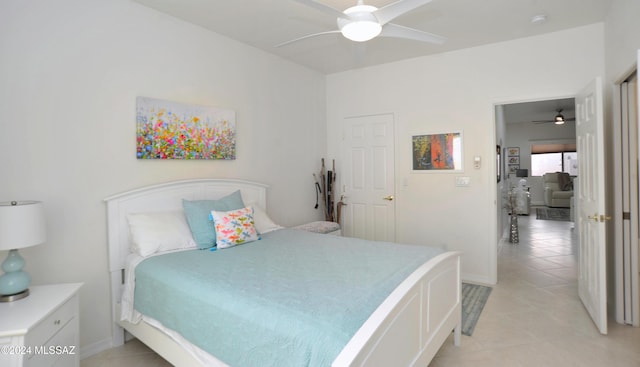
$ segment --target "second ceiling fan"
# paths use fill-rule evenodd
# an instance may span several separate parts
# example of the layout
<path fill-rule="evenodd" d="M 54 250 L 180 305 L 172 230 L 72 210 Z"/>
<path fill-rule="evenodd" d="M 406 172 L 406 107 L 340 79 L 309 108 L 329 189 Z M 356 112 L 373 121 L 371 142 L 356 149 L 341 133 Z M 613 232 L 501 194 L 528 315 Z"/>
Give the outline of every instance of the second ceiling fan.
<path fill-rule="evenodd" d="M 337 30 L 322 32 L 308 35 L 285 42 L 275 46 L 280 47 L 309 38 L 322 35 L 340 33 L 348 39 L 358 42 L 364 42 L 379 36 L 401 38 L 437 44 L 442 44 L 447 39 L 441 36 L 419 30 L 390 23 L 394 19 L 432 1 L 433 0 L 401 0 L 379 8 L 369 5 L 365 5 L 362 0 L 358 0 L 357 5 L 341 11 L 315 0 L 294 0 L 300 3 L 324 12 L 337 18 Z"/>
<path fill-rule="evenodd" d="M 537 124 L 546 123 L 553 123 L 557 125 L 561 125 L 568 121 L 575 121 L 575 118 L 567 118 L 562 114 L 563 108 L 562 110 L 561 108 L 556 110 L 557 113 L 553 120 L 538 120 L 532 121 Z"/>

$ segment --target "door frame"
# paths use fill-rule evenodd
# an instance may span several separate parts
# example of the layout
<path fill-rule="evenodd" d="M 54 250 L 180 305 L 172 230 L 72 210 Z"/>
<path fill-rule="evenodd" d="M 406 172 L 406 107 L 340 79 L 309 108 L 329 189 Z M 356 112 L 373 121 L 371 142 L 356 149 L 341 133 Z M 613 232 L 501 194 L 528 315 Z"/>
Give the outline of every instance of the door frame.
<path fill-rule="evenodd" d="M 493 197 L 493 202 L 495 206 L 495 222 L 492 228 L 495 228 L 490 238 L 491 244 L 490 268 L 491 272 L 490 276 L 494 283 L 498 283 L 498 253 L 508 240 L 505 236 L 508 226 L 508 216 L 503 208 L 504 185 L 508 184 L 508 175 L 504 169 L 506 159 L 502 158 L 502 176 L 501 182 L 493 181 L 495 186 L 489 186 L 493 188 L 490 193 Z M 497 114 L 498 106 L 502 106 L 510 104 L 537 102 L 575 98 L 577 94 L 565 95 L 524 97 L 495 101 L 492 105 L 492 113 L 494 117 L 494 123 L 493 146 L 499 145 L 505 149 L 507 145 L 506 138 L 506 121 L 504 128 L 504 136 L 498 136 L 498 118 Z M 497 169 L 500 168 L 494 166 L 493 173 L 493 177 L 497 177 Z"/>
<path fill-rule="evenodd" d="M 538 96 L 529 98 L 525 97 L 498 101 L 493 103 L 494 124 L 494 145 L 499 145 L 504 148 L 508 142 L 501 140 L 502 138 L 506 139 L 506 125 L 505 128 L 505 137 L 497 137 L 498 132 L 496 111 L 498 106 L 521 103 L 531 103 L 575 98 L 576 94 L 571 95 L 561 95 L 542 97 Z M 500 243 L 504 236 L 504 232 L 506 228 L 502 226 L 497 226 L 500 222 L 505 225 L 509 215 L 503 215 L 502 194 L 498 191 L 507 181 L 508 175 L 503 169 L 500 182 L 496 182 L 496 185 L 493 191 L 495 196 L 494 203 L 496 204 L 497 218 L 495 238 L 492 242 L 497 244 L 495 254 L 496 259 L 495 263 L 497 267 L 497 253 L 500 249 Z M 504 156 L 502 160 L 502 166 L 506 165 Z M 494 175 L 497 175 L 497 167 L 494 167 Z M 496 275 L 495 279 L 497 279 L 497 271 Z"/>

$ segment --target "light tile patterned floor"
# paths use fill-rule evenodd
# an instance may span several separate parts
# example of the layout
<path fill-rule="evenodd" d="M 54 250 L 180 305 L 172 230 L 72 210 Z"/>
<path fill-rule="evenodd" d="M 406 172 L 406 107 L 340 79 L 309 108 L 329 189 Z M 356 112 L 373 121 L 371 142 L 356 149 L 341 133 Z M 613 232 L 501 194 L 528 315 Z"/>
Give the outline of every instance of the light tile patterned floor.
<path fill-rule="evenodd" d="M 520 241 L 519 245 L 505 244 L 499 253 L 498 266 L 498 283 L 494 288 L 472 336 L 462 336 L 462 346 L 456 348 L 449 339 L 432 362 L 429 367 L 541 367 L 570 366 L 583 367 L 596 366 L 621 367 L 640 366 L 640 329 L 609 322 L 609 336 L 603 336 L 599 334 L 577 296 L 577 247 L 571 223 L 554 221 L 538 220 L 533 216 L 520 216 Z M 171 366 L 142 344 L 134 340 L 121 347 L 111 349 L 81 361 L 81 367 L 162 367 Z"/>
<path fill-rule="evenodd" d="M 516 245 L 506 243 L 502 246 L 498 259 L 498 282 L 491 294 L 474 332 L 471 337 L 463 336 L 461 347 L 457 348 L 452 345 L 452 340 L 447 341 L 429 367 L 456 366 L 490 367 L 593 366 L 640 366 L 640 329 L 621 325 L 609 320 L 609 335 L 601 336 L 578 298 L 577 281 L 577 243 L 572 222 L 537 220 L 534 215 L 519 217 L 519 231 L 520 243 Z"/>
<path fill-rule="evenodd" d="M 113 348 L 88 358 L 81 360 L 80 367 L 171 367 L 172 365 L 156 354 L 145 345 L 134 338 L 120 347 Z"/>

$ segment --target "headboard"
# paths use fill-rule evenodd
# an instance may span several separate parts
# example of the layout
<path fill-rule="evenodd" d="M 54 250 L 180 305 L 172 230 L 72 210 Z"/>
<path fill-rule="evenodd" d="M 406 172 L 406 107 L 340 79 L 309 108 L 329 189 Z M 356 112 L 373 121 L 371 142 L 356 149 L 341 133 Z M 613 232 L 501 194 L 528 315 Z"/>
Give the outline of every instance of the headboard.
<path fill-rule="evenodd" d="M 127 217 L 128 213 L 178 210 L 182 210 L 182 199 L 193 200 L 218 199 L 239 190 L 246 205 L 256 205 L 266 211 L 266 190 L 268 186 L 264 184 L 241 180 L 227 179 L 195 179 L 178 181 L 144 187 L 125 192 L 108 197 L 104 200 L 107 206 L 107 220 L 112 312 L 112 317 L 114 322 L 120 318 L 116 311 L 121 299 L 123 287 L 126 259 L 130 252 L 130 237 Z M 121 345 L 124 340 L 124 331 L 115 324 L 112 333 L 114 345 Z"/>
<path fill-rule="evenodd" d="M 109 269 L 111 281 L 111 297 L 113 322 L 117 320 L 116 307 L 120 302 L 124 277 L 124 270 L 130 249 L 129 223 L 126 216 L 130 213 L 137 213 L 159 211 L 182 210 L 182 199 L 193 200 L 213 200 L 221 198 L 239 190 L 246 205 L 256 205 L 267 211 L 267 185 L 255 182 L 229 179 L 196 179 L 170 182 L 144 187 L 114 195 L 104 199 L 107 205 L 107 228 L 109 251 Z M 114 340 L 121 340 L 125 334 L 114 328 L 113 333 Z"/>
<path fill-rule="evenodd" d="M 111 273 L 121 271 L 125 266 L 125 261 L 130 251 L 130 237 L 127 217 L 128 213 L 178 210 L 182 210 L 182 199 L 193 200 L 218 199 L 240 189 L 244 203 L 256 205 L 266 211 L 266 193 L 267 185 L 248 181 L 228 179 L 195 179 L 171 182 L 140 188 L 114 195 L 104 199 L 107 205 L 108 244 L 109 250 L 109 269 Z"/>

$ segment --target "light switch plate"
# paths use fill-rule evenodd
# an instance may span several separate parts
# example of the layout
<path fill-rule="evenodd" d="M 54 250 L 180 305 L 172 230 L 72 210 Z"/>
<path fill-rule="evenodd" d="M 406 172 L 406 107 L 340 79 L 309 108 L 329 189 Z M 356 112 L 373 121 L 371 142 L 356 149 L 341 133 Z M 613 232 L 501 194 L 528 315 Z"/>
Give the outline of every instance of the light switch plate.
<path fill-rule="evenodd" d="M 474 156 L 474 168 L 476 169 L 480 169 L 481 165 L 481 157 L 479 156 Z"/>
<path fill-rule="evenodd" d="M 461 177 L 456 177 L 456 186 L 459 187 L 465 187 L 469 186 L 470 182 L 470 177 L 466 176 L 459 176 Z"/>

